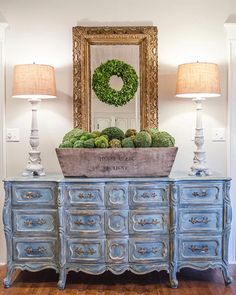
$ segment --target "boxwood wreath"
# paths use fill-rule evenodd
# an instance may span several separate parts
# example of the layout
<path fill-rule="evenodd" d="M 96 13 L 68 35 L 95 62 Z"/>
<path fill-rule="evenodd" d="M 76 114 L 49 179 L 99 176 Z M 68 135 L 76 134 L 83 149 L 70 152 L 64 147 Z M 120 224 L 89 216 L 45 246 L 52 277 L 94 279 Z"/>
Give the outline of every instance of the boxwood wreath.
<path fill-rule="evenodd" d="M 99 100 L 107 104 L 113 105 L 117 107 L 124 105 L 131 100 L 134 96 L 137 90 L 138 86 L 138 77 L 134 69 L 131 65 L 119 60 L 113 59 L 103 63 L 98 67 L 94 71 L 92 79 L 92 87 Z M 122 79 L 123 83 L 121 90 L 116 90 L 110 87 L 109 81 L 112 76 L 116 76 Z"/>

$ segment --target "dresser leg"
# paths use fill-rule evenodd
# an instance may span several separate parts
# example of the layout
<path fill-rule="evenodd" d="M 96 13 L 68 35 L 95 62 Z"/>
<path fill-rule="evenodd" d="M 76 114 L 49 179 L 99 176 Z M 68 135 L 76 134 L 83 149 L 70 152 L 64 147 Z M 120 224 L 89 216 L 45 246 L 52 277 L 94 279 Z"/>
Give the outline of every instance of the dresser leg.
<path fill-rule="evenodd" d="M 232 282 L 232 277 L 231 277 L 229 272 L 227 266 L 222 265 L 222 266 L 221 268 L 225 283 L 226 286 L 230 285 Z"/>
<path fill-rule="evenodd" d="M 171 288 L 177 288 L 178 286 L 178 281 L 176 275 L 176 271 L 174 267 L 172 267 L 170 268 L 169 279 Z"/>
<path fill-rule="evenodd" d="M 3 281 L 3 284 L 5 288 L 9 288 L 11 284 L 12 274 L 15 269 L 13 268 L 15 267 L 8 267 L 7 270 L 7 274 Z"/>
<path fill-rule="evenodd" d="M 57 285 L 60 290 L 63 290 L 65 288 L 66 278 L 66 274 L 67 276 L 66 271 L 66 269 L 61 269 L 59 275 L 59 280 Z"/>

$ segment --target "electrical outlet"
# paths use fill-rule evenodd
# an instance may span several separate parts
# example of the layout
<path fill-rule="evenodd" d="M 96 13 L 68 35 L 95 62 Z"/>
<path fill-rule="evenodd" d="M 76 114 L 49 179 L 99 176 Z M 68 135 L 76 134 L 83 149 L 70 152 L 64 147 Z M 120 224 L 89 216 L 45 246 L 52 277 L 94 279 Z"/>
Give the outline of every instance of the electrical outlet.
<path fill-rule="evenodd" d="M 226 140 L 225 129 L 226 128 L 212 128 L 212 141 L 224 141 Z"/>
<path fill-rule="evenodd" d="M 19 142 L 19 128 L 7 128 L 6 136 L 6 140 L 9 142 Z"/>

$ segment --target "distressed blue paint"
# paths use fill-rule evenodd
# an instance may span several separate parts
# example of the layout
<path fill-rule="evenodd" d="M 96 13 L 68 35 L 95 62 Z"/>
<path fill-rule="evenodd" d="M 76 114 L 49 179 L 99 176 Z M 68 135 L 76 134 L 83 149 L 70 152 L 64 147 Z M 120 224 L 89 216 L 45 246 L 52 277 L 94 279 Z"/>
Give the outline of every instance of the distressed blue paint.
<path fill-rule="evenodd" d="M 128 241 L 125 239 L 109 239 L 107 243 L 108 247 L 108 251 L 107 262 L 114 263 L 127 263 L 128 261 Z"/>
<path fill-rule="evenodd" d="M 201 208 L 201 210 L 196 209 L 184 208 L 179 209 L 179 215 L 180 213 L 179 222 L 179 229 L 181 232 L 192 233 L 197 232 L 195 233 L 204 232 L 208 233 L 211 232 L 216 233 L 222 230 L 222 208 L 214 207 L 210 209 Z"/>
<path fill-rule="evenodd" d="M 94 262 L 98 262 L 105 261 L 105 243 L 104 239 L 94 239 L 90 238 L 92 239 L 71 239 L 67 241 L 68 248 L 67 246 L 67 250 L 66 248 L 68 260 L 70 262 L 81 262 L 85 263 Z"/>
<path fill-rule="evenodd" d="M 106 219 L 105 223 L 106 227 L 106 233 L 109 234 L 117 236 L 115 235 L 128 235 L 128 210 L 108 210 L 106 213 Z"/>
<path fill-rule="evenodd" d="M 95 212 L 90 210 L 86 211 L 72 210 L 74 211 L 66 211 L 67 220 L 68 226 L 67 230 L 69 234 L 79 235 L 82 234 L 87 234 L 91 235 L 94 234 L 96 235 L 101 234 L 99 235 L 104 234 L 104 211 L 97 211 Z"/>
<path fill-rule="evenodd" d="M 168 233 L 169 223 L 169 213 L 168 209 L 163 209 L 161 213 L 159 208 L 155 211 L 145 210 L 140 211 L 134 210 L 133 209 L 130 213 L 130 217 L 129 221 L 130 225 L 130 233 L 132 234 L 137 233 L 157 233 L 163 233 L 167 234 Z M 160 212 L 155 212 L 158 211 Z"/>
<path fill-rule="evenodd" d="M 164 270 L 169 271 L 170 285 L 174 288 L 178 286 L 176 272 L 184 267 L 190 267 L 201 270 L 217 267 L 221 268 L 226 284 L 230 284 L 232 280 L 228 271 L 228 243 L 231 227 L 232 216 L 229 193 L 230 179 L 221 177 L 202 177 L 174 176 L 167 178 L 124 178 L 88 179 L 51 177 L 35 177 L 11 179 L 5 181 L 5 188 L 6 194 L 3 213 L 3 220 L 7 246 L 7 275 L 4 281 L 4 287 L 10 287 L 12 272 L 17 268 L 35 271 L 47 268 L 52 268 L 59 272 L 58 287 L 62 290 L 65 286 L 67 273 L 71 270 L 85 272 L 91 274 L 99 274 L 108 270 L 116 274 L 120 274 L 128 270 L 138 274 Z"/>
<path fill-rule="evenodd" d="M 128 184 L 124 183 L 126 184 L 120 185 L 122 184 L 117 185 L 116 183 L 111 183 L 113 184 L 107 184 L 105 188 L 105 192 L 106 206 L 109 208 L 118 208 L 127 207 L 128 205 Z"/>
<path fill-rule="evenodd" d="M 66 188 L 67 201 L 70 205 L 75 206 L 80 206 L 78 205 L 85 206 L 96 206 L 94 207 L 102 206 L 104 203 L 104 186 L 101 184 L 100 186 L 99 184 L 94 186 L 95 185 L 90 184 L 86 185 L 78 183 L 79 184 L 75 183 L 71 185 L 69 183 Z"/>
<path fill-rule="evenodd" d="M 56 210 L 49 210 L 41 211 L 33 209 L 32 209 L 29 214 L 27 210 L 17 210 L 13 209 L 13 229 L 16 234 L 19 233 L 28 233 L 26 232 L 39 233 L 43 234 L 46 233 L 55 234 L 56 230 L 57 217 Z"/>

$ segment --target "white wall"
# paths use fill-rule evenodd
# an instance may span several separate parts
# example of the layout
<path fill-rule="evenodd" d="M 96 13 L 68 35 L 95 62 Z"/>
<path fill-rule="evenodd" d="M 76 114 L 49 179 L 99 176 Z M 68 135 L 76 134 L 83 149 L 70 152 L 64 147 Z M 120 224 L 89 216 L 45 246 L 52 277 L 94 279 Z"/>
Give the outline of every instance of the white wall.
<path fill-rule="evenodd" d="M 117 1 L 105 0 L 94 1 L 90 0 L 43 0 L 39 1 L 21 0 L 0 0 L 0 11 L 9 24 L 6 47 L 7 69 L 6 83 L 7 89 L 7 104 L 6 123 L 9 128 L 20 127 L 20 143 L 7 143 L 7 175 L 12 176 L 20 173 L 25 166 L 29 147 L 28 143 L 30 124 L 30 103 L 11 98 L 12 76 L 12 69 L 15 64 L 30 63 L 34 62 L 53 65 L 56 70 L 58 97 L 55 101 L 42 102 L 39 113 L 40 145 L 43 162 L 46 172 L 60 172 L 59 167 L 54 149 L 59 143 L 64 133 L 72 127 L 72 27 L 78 25 L 154 25 L 158 27 L 159 33 L 158 57 L 159 63 L 159 128 L 170 132 L 176 137 L 176 143 L 179 148 L 178 155 L 174 166 L 174 170 L 188 170 L 192 162 L 194 144 L 191 140 L 192 134 L 192 129 L 195 125 L 195 105 L 191 100 L 175 98 L 175 82 L 177 65 L 184 62 L 205 61 L 218 63 L 220 67 L 222 94 L 220 98 L 210 99 L 204 103 L 204 121 L 207 156 L 210 169 L 226 174 L 226 142 L 211 142 L 211 129 L 217 127 L 226 127 L 227 117 L 227 53 L 224 23 L 230 14 L 236 13 L 236 6 L 233 0 L 164 0 L 151 0 L 147 1 L 135 0 L 121 0 Z M 0 250 L 4 244 L 1 240 L 0 245 Z M 0 261 L 5 260 L 2 254 Z"/>
<path fill-rule="evenodd" d="M 5 82 L 5 32 L 7 25 L 7 24 L 0 14 L 0 178 L 1 180 L 6 177 L 6 147 L 4 139 L 5 137 Z M 0 199 L 1 200 L 5 199 L 4 198 L 4 186 L 2 181 L 0 181 Z M 0 240 L 4 242 L 4 232 L 2 226 L 2 224 L 0 224 Z M 5 247 L 1 247 L 2 251 L 1 253 L 2 257 L 5 257 L 6 253 L 6 251 Z M 0 212 L 0 216 L 1 218 L 1 214 Z M 0 202 L 0 204 L 2 203 L 1 201 Z"/>

